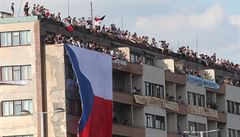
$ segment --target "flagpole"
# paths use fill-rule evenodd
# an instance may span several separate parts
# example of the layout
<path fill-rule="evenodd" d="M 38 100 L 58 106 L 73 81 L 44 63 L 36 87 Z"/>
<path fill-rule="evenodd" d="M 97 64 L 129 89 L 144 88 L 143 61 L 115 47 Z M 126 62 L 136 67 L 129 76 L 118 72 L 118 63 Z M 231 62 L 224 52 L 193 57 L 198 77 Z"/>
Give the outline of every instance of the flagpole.
<path fill-rule="evenodd" d="M 123 16 L 121 16 L 121 28 L 123 31 Z"/>
<path fill-rule="evenodd" d="M 21 0 L 20 5 L 18 12 L 18 16 L 19 18 L 21 8 L 22 2 L 22 0 Z"/>
<path fill-rule="evenodd" d="M 68 1 L 68 17 L 69 15 L 69 0 Z"/>
<path fill-rule="evenodd" d="M 91 18 L 93 24 L 93 10 L 92 5 L 92 1 L 90 2 L 91 10 Z"/>

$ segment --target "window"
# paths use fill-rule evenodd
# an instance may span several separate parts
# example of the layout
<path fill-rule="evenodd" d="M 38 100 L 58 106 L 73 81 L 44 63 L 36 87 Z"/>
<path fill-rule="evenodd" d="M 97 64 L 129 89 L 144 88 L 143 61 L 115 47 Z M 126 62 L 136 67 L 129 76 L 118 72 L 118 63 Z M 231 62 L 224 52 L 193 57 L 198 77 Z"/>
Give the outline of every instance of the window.
<path fill-rule="evenodd" d="M 13 116 L 20 115 L 21 110 L 28 110 L 30 113 L 34 113 L 33 112 L 32 100 L 16 100 L 14 101 L 3 101 L 2 104 L 2 108 L 3 116 Z"/>
<path fill-rule="evenodd" d="M 131 53 L 131 57 L 130 55 L 131 59 L 131 62 L 134 63 L 142 63 L 141 60 L 141 56 L 136 54 L 137 53 Z"/>
<path fill-rule="evenodd" d="M 77 100 L 67 99 L 67 110 L 68 114 L 76 115 L 80 116 L 81 114 L 81 104 L 80 100 Z"/>
<path fill-rule="evenodd" d="M 21 31 L 20 34 L 20 41 L 21 41 L 20 45 L 27 45 L 31 44 L 31 42 L 30 31 Z"/>
<path fill-rule="evenodd" d="M 146 114 L 146 118 L 147 122 L 146 127 L 160 129 L 161 130 L 165 130 L 165 118 L 162 116 L 154 115 L 150 114 Z"/>
<path fill-rule="evenodd" d="M 5 137 L 33 137 L 33 135 L 15 135 L 13 136 L 2 136 Z"/>
<path fill-rule="evenodd" d="M 162 85 L 159 85 L 155 84 L 154 89 L 156 95 L 155 96 L 160 98 L 164 98 L 164 90 Z"/>
<path fill-rule="evenodd" d="M 236 109 L 236 114 L 240 115 L 240 103 L 236 102 L 235 101 Z"/>
<path fill-rule="evenodd" d="M 228 137 L 239 137 L 237 136 L 236 135 L 236 131 L 234 129 L 230 129 L 229 127 L 228 132 Z"/>
<path fill-rule="evenodd" d="M 153 60 L 153 58 L 147 57 L 145 59 L 145 64 L 152 65 L 154 65 Z"/>
<path fill-rule="evenodd" d="M 4 81 L 12 81 L 12 67 L 2 67 L 1 69 L 2 75 L 0 76 L 2 76 L 1 80 Z"/>
<path fill-rule="evenodd" d="M 29 65 L 25 65 L 21 66 L 7 66 L 1 67 L 1 69 L 0 70 L 2 75 L 1 76 L 1 80 L 4 81 L 13 81 L 26 80 L 31 79 L 31 66 Z"/>
<path fill-rule="evenodd" d="M 4 32 L 6 33 L 1 33 L 1 46 L 11 46 L 12 44 L 11 36 L 11 32 Z"/>
<path fill-rule="evenodd" d="M 1 47 L 12 46 L 28 45 L 32 44 L 31 43 L 31 38 L 30 31 L 17 31 L 15 32 L 4 32 L 0 33 L 0 38 L 1 36 L 0 41 L 1 39 L 0 45 Z"/>
<path fill-rule="evenodd" d="M 189 105 L 193 105 L 203 107 L 205 107 L 205 96 L 203 95 L 190 92 L 188 92 L 188 103 Z"/>
<path fill-rule="evenodd" d="M 160 98 L 164 98 L 164 89 L 163 85 L 156 84 L 148 82 L 145 82 L 145 95 L 148 96 L 152 96 Z"/>
<path fill-rule="evenodd" d="M 147 127 L 154 128 L 153 121 L 153 115 L 146 114 L 147 122 Z"/>
<path fill-rule="evenodd" d="M 205 124 L 193 122 L 189 121 L 188 124 L 190 132 L 191 131 L 205 131 L 206 129 L 206 125 Z M 196 133 L 195 133 L 191 133 L 191 135 L 200 135 Z"/>
<path fill-rule="evenodd" d="M 240 130 L 237 130 L 237 137 L 240 137 Z"/>
<path fill-rule="evenodd" d="M 228 113 L 230 113 L 240 115 L 240 103 L 239 102 L 235 102 L 227 100 L 227 107 Z"/>
<path fill-rule="evenodd" d="M 19 40 L 20 40 L 19 36 L 19 32 L 12 32 L 12 45 L 15 46 L 19 45 L 20 44 Z"/>
<path fill-rule="evenodd" d="M 145 82 L 145 92 L 147 96 L 153 96 L 153 84 L 151 83 Z"/>

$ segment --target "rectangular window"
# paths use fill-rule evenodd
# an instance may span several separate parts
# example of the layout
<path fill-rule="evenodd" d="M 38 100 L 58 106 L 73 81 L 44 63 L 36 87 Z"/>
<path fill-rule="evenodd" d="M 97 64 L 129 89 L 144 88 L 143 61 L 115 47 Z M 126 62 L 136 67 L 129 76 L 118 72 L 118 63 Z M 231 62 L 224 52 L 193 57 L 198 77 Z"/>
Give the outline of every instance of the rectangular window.
<path fill-rule="evenodd" d="M 236 131 L 233 129 L 228 129 L 228 136 L 231 137 L 239 137 L 237 136 L 236 135 Z"/>
<path fill-rule="evenodd" d="M 147 57 L 145 59 L 145 64 L 152 65 L 154 65 L 153 60 L 153 58 Z"/>
<path fill-rule="evenodd" d="M 189 130 L 192 131 L 205 131 L 206 129 L 206 125 L 205 124 L 193 122 L 189 121 L 188 124 Z M 190 134 L 193 135 L 198 135 L 200 134 L 192 133 Z"/>
<path fill-rule="evenodd" d="M 20 44 L 19 40 L 20 40 L 19 36 L 19 32 L 12 32 L 12 45 L 15 46 L 21 45 Z"/>
<path fill-rule="evenodd" d="M 24 80 L 31 79 L 31 66 L 29 65 L 25 66 L 21 66 L 21 79 Z"/>
<path fill-rule="evenodd" d="M 2 108 L 3 116 L 15 116 L 20 115 L 21 110 L 26 110 L 30 112 L 31 113 L 33 113 L 33 109 L 32 100 L 17 100 L 13 101 L 3 101 L 2 104 Z"/>
<path fill-rule="evenodd" d="M 188 103 L 189 105 L 193 105 L 203 107 L 205 107 L 205 96 L 203 95 L 190 92 L 188 92 Z"/>
<path fill-rule="evenodd" d="M 2 136 L 5 137 L 33 137 L 33 135 L 15 135 L 13 136 Z"/>
<path fill-rule="evenodd" d="M 19 44 L 23 45 L 27 45 L 31 44 L 31 38 L 30 31 L 21 31 L 20 34 L 20 39 L 21 43 Z"/>
<path fill-rule="evenodd" d="M 164 98 L 164 90 L 162 85 L 155 84 L 154 88 L 155 94 L 155 96 L 160 98 Z"/>
<path fill-rule="evenodd" d="M 29 29 L 28 31 L 24 31 L 4 32 L 0 33 L 0 45 L 1 47 L 14 46 L 26 45 L 30 45 L 31 43 L 31 35 Z"/>
<path fill-rule="evenodd" d="M 7 66 L 1 67 L 1 70 L 0 70 L 2 74 L 1 75 L 1 80 L 4 81 L 12 81 L 27 80 L 31 79 L 31 66 L 29 65 L 25 65 L 21 66 Z"/>
<path fill-rule="evenodd" d="M 11 32 L 3 32 L 5 33 L 1 33 L 1 45 L 2 47 L 7 46 L 11 46 L 12 44 Z"/>
<path fill-rule="evenodd" d="M 2 71 L 1 70 L 2 74 L 1 76 L 2 76 L 1 80 L 4 81 L 12 81 L 13 80 L 12 77 L 13 79 L 12 74 L 13 76 L 12 71 L 12 67 L 1 67 Z"/>
<path fill-rule="evenodd" d="M 146 114 L 146 124 L 147 122 L 146 127 L 160 129 L 161 130 L 165 130 L 165 118 L 162 116 L 154 115 L 150 114 Z"/>
<path fill-rule="evenodd" d="M 240 130 L 237 130 L 237 137 L 240 137 Z"/>
<path fill-rule="evenodd" d="M 235 103 L 236 109 L 235 114 L 240 115 L 240 103 L 236 102 Z"/>
<path fill-rule="evenodd" d="M 164 89 L 163 85 L 156 84 L 148 82 L 145 82 L 145 95 L 148 96 L 152 96 L 160 98 L 164 98 Z"/>
<path fill-rule="evenodd" d="M 20 66 L 14 66 L 13 69 L 13 80 L 15 81 L 19 81 L 20 80 L 21 72 L 20 74 L 21 70 L 20 72 Z"/>
<path fill-rule="evenodd" d="M 13 115 L 13 102 L 4 102 L 3 101 L 2 106 L 3 111 L 1 112 L 3 112 L 3 116 L 9 116 Z"/>
<path fill-rule="evenodd" d="M 148 82 L 145 82 L 145 95 L 148 96 L 153 96 L 153 84 Z"/>
<path fill-rule="evenodd" d="M 147 127 L 154 128 L 153 121 L 153 115 L 147 114 L 146 115 L 147 123 Z"/>

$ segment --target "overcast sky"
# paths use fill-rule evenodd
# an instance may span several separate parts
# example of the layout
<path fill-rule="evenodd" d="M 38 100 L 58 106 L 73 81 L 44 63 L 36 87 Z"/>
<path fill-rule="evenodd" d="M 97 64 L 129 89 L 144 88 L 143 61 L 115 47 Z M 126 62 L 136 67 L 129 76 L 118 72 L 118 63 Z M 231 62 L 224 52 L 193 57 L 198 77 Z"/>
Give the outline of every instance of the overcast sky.
<path fill-rule="evenodd" d="M 106 14 L 106 16 L 102 24 L 109 25 L 114 22 L 120 29 L 123 23 L 123 28 L 128 30 L 131 32 L 137 32 L 137 34 L 146 35 L 150 37 L 154 37 L 158 40 L 167 40 L 170 44 L 170 48 L 175 51 L 180 46 L 190 46 L 190 48 L 199 53 L 204 53 L 210 55 L 216 53 L 218 58 L 228 59 L 236 63 L 240 63 L 240 0 L 92 0 L 93 4 L 93 14 L 101 16 Z M 63 16 L 67 16 L 68 12 L 67 8 L 68 6 L 68 0 L 28 0 L 32 8 L 33 3 L 43 5 L 54 13 L 61 12 Z M 69 0 L 70 9 L 69 9 L 71 17 L 75 16 L 79 18 L 83 16 L 86 18 L 90 16 L 90 0 Z M 0 11 L 10 11 L 11 2 L 15 2 L 15 15 L 18 15 L 19 9 L 20 7 L 20 16 L 23 16 L 23 7 L 26 1 L 27 0 L 22 0 L 21 9 L 20 6 L 21 0 L 0 0 Z"/>

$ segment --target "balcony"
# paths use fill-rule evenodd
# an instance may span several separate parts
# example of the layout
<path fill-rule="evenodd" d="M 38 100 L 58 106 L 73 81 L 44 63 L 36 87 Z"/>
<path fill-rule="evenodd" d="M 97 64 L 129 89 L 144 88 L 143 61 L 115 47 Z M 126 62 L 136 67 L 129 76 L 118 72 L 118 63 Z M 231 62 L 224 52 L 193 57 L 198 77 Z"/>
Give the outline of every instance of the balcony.
<path fill-rule="evenodd" d="M 165 77 L 166 81 L 176 83 L 182 85 L 186 85 L 186 76 L 183 74 L 174 73 L 169 71 L 165 71 Z"/>
<path fill-rule="evenodd" d="M 184 104 L 180 104 L 180 102 L 178 105 L 179 109 L 178 113 L 183 115 L 187 115 L 188 113 L 188 106 Z"/>
<path fill-rule="evenodd" d="M 167 137 L 181 137 L 181 134 L 177 134 L 176 132 L 172 131 L 167 131 Z"/>
<path fill-rule="evenodd" d="M 226 123 L 227 121 L 227 114 L 223 112 L 218 112 L 218 116 L 217 121 L 222 123 Z"/>
<path fill-rule="evenodd" d="M 212 92 L 222 94 L 226 94 L 226 89 L 225 85 L 221 85 L 219 89 L 215 89 L 207 88 L 208 93 L 209 92 Z"/>
<path fill-rule="evenodd" d="M 112 129 L 112 134 L 117 135 L 131 137 L 145 137 L 145 129 L 143 127 L 139 127 L 132 125 L 127 125 L 117 124 L 113 124 Z"/>
<path fill-rule="evenodd" d="M 197 106 L 189 105 L 188 106 L 188 112 L 193 114 L 209 117 L 214 118 L 218 118 L 218 112 L 215 110 L 207 108 Z"/>
<path fill-rule="evenodd" d="M 129 93 L 130 94 L 116 91 L 113 91 L 113 101 L 126 104 L 131 104 L 129 105 L 135 104 L 133 97 L 133 95 Z"/>
<path fill-rule="evenodd" d="M 112 65 L 113 69 L 121 71 L 135 74 L 140 75 L 144 74 L 143 73 L 143 69 L 142 65 L 134 63 L 130 63 L 125 61 L 118 60 L 114 60 Z"/>

